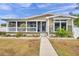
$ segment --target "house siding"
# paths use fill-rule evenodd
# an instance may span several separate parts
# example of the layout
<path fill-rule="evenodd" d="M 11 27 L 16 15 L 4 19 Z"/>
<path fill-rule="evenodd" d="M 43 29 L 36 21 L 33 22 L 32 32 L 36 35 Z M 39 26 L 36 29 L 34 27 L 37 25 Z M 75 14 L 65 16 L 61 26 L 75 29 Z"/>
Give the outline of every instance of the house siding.
<path fill-rule="evenodd" d="M 44 17 L 39 17 L 35 18 L 29 19 L 26 21 L 46 21 L 46 18 Z"/>
<path fill-rule="evenodd" d="M 68 31 L 72 32 L 72 19 L 69 19 L 68 22 Z"/>
<path fill-rule="evenodd" d="M 52 33 L 53 31 L 53 19 L 52 17 L 49 21 L 49 33 Z"/>

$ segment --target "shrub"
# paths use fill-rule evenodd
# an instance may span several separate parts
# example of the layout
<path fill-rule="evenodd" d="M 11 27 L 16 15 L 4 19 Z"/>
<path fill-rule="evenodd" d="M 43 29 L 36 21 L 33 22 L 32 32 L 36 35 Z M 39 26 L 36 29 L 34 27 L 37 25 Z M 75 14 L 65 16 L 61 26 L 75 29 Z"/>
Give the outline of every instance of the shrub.
<path fill-rule="evenodd" d="M 78 18 L 74 20 L 74 24 L 79 27 L 79 18 Z"/>
<path fill-rule="evenodd" d="M 6 34 L 6 32 L 0 32 L 0 36 L 5 36 Z"/>
<path fill-rule="evenodd" d="M 79 37 L 76 38 L 79 39 Z"/>
<path fill-rule="evenodd" d="M 24 33 L 18 32 L 16 33 L 16 37 L 20 37 L 24 35 L 22 34 Z"/>
<path fill-rule="evenodd" d="M 61 29 L 59 29 L 55 32 L 56 36 L 63 37 L 68 37 L 69 36 L 69 32 L 63 29 L 59 30 Z"/>

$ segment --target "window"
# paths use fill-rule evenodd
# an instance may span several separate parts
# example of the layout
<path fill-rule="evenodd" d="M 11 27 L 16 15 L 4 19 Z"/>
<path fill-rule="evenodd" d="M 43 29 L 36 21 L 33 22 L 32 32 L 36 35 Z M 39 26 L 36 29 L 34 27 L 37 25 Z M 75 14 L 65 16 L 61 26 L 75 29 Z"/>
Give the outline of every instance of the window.
<path fill-rule="evenodd" d="M 9 22 L 9 27 L 16 27 L 16 22 Z"/>
<path fill-rule="evenodd" d="M 36 22 L 34 22 L 30 21 L 32 22 L 27 22 L 27 27 L 36 27 Z"/>
<path fill-rule="evenodd" d="M 67 24 L 65 19 L 64 21 L 62 20 L 57 20 L 59 21 L 55 20 L 54 23 L 54 31 L 58 31 L 56 30 L 63 28 L 65 30 L 67 30 L 67 26 L 66 28 Z"/>
<path fill-rule="evenodd" d="M 31 32 L 34 31 L 32 32 L 36 31 L 36 22 L 34 21 L 31 21 L 27 22 L 27 31 L 29 32 Z"/>
<path fill-rule="evenodd" d="M 26 29 L 26 22 L 17 22 L 18 27 L 25 27 Z"/>
<path fill-rule="evenodd" d="M 59 21 L 58 23 L 57 21 L 55 24 L 55 30 L 56 32 L 58 28 L 59 30 L 60 25 Z"/>
<path fill-rule="evenodd" d="M 42 22 L 42 32 L 45 32 L 46 30 L 46 22 Z"/>
<path fill-rule="evenodd" d="M 66 22 L 61 22 L 61 28 L 62 28 L 66 30 Z"/>

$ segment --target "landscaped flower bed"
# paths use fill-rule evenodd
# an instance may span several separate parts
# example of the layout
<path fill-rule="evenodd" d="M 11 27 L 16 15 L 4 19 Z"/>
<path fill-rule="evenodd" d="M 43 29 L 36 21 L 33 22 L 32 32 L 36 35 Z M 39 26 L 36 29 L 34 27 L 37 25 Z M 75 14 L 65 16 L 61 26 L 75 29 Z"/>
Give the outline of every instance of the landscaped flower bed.
<path fill-rule="evenodd" d="M 0 32 L 0 36 L 3 37 L 40 37 L 40 33 L 32 32 Z"/>

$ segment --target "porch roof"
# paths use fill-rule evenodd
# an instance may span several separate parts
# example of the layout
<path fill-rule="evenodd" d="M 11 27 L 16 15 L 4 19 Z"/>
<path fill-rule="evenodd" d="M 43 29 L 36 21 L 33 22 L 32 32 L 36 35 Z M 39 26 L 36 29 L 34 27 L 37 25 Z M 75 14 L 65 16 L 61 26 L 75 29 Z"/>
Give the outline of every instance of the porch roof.
<path fill-rule="evenodd" d="M 42 15 L 37 15 L 24 18 L 13 18 L 3 19 L 1 20 L 8 21 L 24 21 L 32 19 L 39 17 L 46 17 L 53 16 L 53 14 L 40 14 Z"/>
<path fill-rule="evenodd" d="M 1 20 L 8 21 L 24 21 L 28 19 L 3 19 Z"/>

